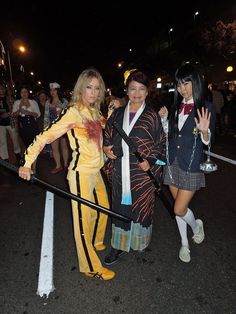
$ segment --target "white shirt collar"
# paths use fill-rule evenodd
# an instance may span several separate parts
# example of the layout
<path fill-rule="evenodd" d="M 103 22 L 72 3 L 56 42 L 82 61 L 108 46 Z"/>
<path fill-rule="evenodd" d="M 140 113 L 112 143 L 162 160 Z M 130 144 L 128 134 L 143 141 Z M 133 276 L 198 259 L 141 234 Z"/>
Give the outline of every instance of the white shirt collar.
<path fill-rule="evenodd" d="M 192 103 L 190 104 L 194 103 L 194 101 L 192 97 L 191 99 L 187 101 L 183 98 L 182 102 L 188 104 Z"/>

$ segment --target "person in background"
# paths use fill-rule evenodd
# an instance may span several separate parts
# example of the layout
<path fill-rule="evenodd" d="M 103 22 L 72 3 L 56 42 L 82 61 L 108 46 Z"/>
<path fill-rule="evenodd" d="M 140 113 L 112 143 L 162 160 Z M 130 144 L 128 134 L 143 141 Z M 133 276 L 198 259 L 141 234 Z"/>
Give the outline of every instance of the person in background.
<path fill-rule="evenodd" d="M 41 115 L 40 116 L 37 120 L 39 131 L 40 132 L 42 132 L 46 126 L 47 127 L 50 124 L 49 115 L 44 113 L 47 106 L 46 103 L 47 105 L 48 96 L 45 90 L 40 90 L 37 96 L 37 100 L 39 107 Z M 43 154 L 52 152 L 51 145 L 49 144 L 47 144 L 44 149 L 41 153 Z"/>
<path fill-rule="evenodd" d="M 231 125 L 233 133 L 233 136 L 236 137 L 236 86 L 234 86 L 233 90 L 233 94 L 231 102 Z"/>
<path fill-rule="evenodd" d="M 41 115 L 40 116 L 37 120 L 38 124 L 39 132 L 42 132 L 45 127 L 49 125 L 49 120 L 46 120 L 45 122 L 45 112 L 46 104 L 48 99 L 48 95 L 47 95 L 46 91 L 42 90 L 38 93 L 37 97 L 37 101 L 40 111 Z"/>
<path fill-rule="evenodd" d="M 13 145 L 13 147 L 17 162 L 19 162 L 21 158 L 21 150 L 20 146 L 19 141 L 17 126 L 14 119 L 12 111 L 13 99 L 9 96 L 11 95 L 7 95 L 7 91 L 6 87 L 2 84 L 0 84 L 0 158 L 4 160 L 9 160 L 8 148 L 7 137 L 7 132 L 8 132 L 12 141 Z"/>
<path fill-rule="evenodd" d="M 24 86 L 22 87 L 21 87 L 19 91 L 20 95 L 20 99 L 16 100 L 13 105 L 13 112 L 15 116 L 16 114 L 18 118 L 18 122 L 19 134 L 23 143 L 25 147 L 28 147 L 33 141 L 38 133 L 38 129 L 37 118 L 40 117 L 40 112 L 39 107 L 36 101 L 32 99 L 29 99 L 29 91 L 28 87 Z M 36 172 L 36 162 L 35 162 L 32 168 L 33 168 L 33 172 Z"/>
<path fill-rule="evenodd" d="M 151 240 L 155 197 L 155 186 L 146 171 L 150 169 L 156 179 L 160 179 L 162 172 L 162 168 L 160 164 L 156 163 L 157 159 L 161 160 L 165 159 L 165 137 L 159 115 L 146 104 L 146 99 L 149 89 L 149 80 L 146 74 L 138 70 L 134 70 L 128 77 L 126 85 L 127 89 L 127 93 L 129 101 L 125 106 L 121 106 L 114 110 L 107 122 L 104 133 L 104 152 L 109 159 L 103 170 L 111 180 L 112 198 L 112 205 L 113 211 L 131 218 L 131 222 L 126 222 L 112 218 L 112 227 L 111 250 L 109 254 L 105 257 L 105 265 L 113 265 L 124 252 L 128 252 L 132 249 L 136 251 L 143 251 L 149 244 Z M 139 163 L 134 153 L 130 152 L 128 147 L 112 124 L 115 120 L 123 129 L 134 143 L 145 162 Z"/>
<path fill-rule="evenodd" d="M 71 193 L 93 202 L 96 200 L 96 203 L 104 207 L 109 208 L 108 198 L 105 185 L 100 170 L 104 164 L 102 145 L 102 128 L 106 121 L 100 113 L 100 104 L 104 100 L 105 90 L 105 85 L 100 73 L 94 68 L 83 70 L 79 77 L 73 91 L 73 95 L 68 108 L 63 110 L 58 118 L 41 133 L 37 137 L 33 144 L 26 149 L 25 156 L 25 160 L 23 166 L 19 168 L 19 176 L 24 179 L 30 180 L 32 164 L 40 152 L 47 143 L 51 143 L 63 135 L 67 133 L 72 151 L 72 160 L 70 163 L 67 177 Z M 105 250 L 104 239 L 107 222 L 107 216 L 76 201 L 72 200 L 72 209 L 74 230 L 74 234 L 79 262 L 80 272 L 90 277 L 95 277 L 101 280 L 111 280 L 115 275 L 113 271 L 103 267 L 96 251 L 100 251 Z"/>
<path fill-rule="evenodd" d="M 216 114 L 216 133 L 217 135 L 221 135 L 222 133 L 222 109 L 224 105 L 224 99 L 222 94 L 218 89 L 216 84 L 212 84 L 212 102 L 215 108 Z"/>
<path fill-rule="evenodd" d="M 221 111 L 222 115 L 222 122 L 223 130 L 223 134 L 227 134 L 229 130 L 229 121 L 230 103 L 230 97 L 231 99 L 230 93 L 231 93 L 229 88 L 229 84 L 228 83 L 224 83 L 223 87 L 224 88 L 220 90 L 223 96 L 224 100 L 224 105 Z"/>
<path fill-rule="evenodd" d="M 215 127 L 215 112 L 212 103 L 205 101 L 204 94 L 204 84 L 203 77 L 195 67 L 190 64 L 186 64 L 177 69 L 175 76 L 175 92 L 174 101 L 169 114 L 168 110 L 165 106 L 160 109 L 159 114 L 162 120 L 163 126 L 167 136 L 167 166 L 164 167 L 164 184 L 167 184 L 174 199 L 174 211 L 176 215 L 176 220 L 181 239 L 181 247 L 179 253 L 180 260 L 187 263 L 191 260 L 188 237 L 187 236 L 187 226 L 190 226 L 193 233 L 193 241 L 198 244 L 202 243 L 205 237 L 202 219 L 196 219 L 189 205 L 196 191 L 205 186 L 205 178 L 204 174 L 200 169 L 200 164 L 204 159 L 203 144 L 208 145 L 212 140 Z"/>
<path fill-rule="evenodd" d="M 25 146 L 26 147 L 27 147 L 31 144 L 38 133 L 37 117 L 38 118 L 39 118 L 41 114 L 37 103 L 35 100 L 29 99 L 29 89 L 25 86 L 23 86 L 20 90 L 20 99 L 16 100 L 13 105 L 13 113 L 18 114 L 19 132 Z"/>
<path fill-rule="evenodd" d="M 49 120 L 50 123 L 54 123 L 54 122 L 59 116 L 62 110 L 66 108 L 68 104 L 68 102 L 63 96 L 60 89 L 60 85 L 58 83 L 54 82 L 49 84 L 50 90 L 50 95 L 48 100 L 45 106 L 45 114 L 44 121 Z M 51 170 L 51 174 L 55 174 L 60 172 L 64 170 L 61 164 L 61 159 L 60 148 L 62 154 L 64 165 L 64 169 L 67 170 L 69 161 L 69 152 L 67 144 L 67 140 L 66 136 L 62 136 L 62 137 L 57 139 L 51 143 L 53 157 L 55 162 L 55 167 Z"/>

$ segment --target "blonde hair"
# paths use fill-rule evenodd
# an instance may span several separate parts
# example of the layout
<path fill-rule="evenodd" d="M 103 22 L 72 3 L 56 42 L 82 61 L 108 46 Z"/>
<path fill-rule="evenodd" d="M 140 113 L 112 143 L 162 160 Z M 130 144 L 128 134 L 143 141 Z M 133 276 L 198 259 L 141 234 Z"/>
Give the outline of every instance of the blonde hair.
<path fill-rule="evenodd" d="M 103 79 L 100 73 L 94 68 L 91 68 L 84 70 L 79 76 L 74 88 L 69 106 L 77 106 L 79 110 L 80 108 L 84 107 L 82 96 L 84 90 L 88 84 L 93 78 L 97 78 L 99 82 L 100 86 L 99 93 L 97 100 L 92 104 L 90 109 L 94 109 L 99 112 L 101 103 L 104 101 L 105 95 L 105 84 Z"/>

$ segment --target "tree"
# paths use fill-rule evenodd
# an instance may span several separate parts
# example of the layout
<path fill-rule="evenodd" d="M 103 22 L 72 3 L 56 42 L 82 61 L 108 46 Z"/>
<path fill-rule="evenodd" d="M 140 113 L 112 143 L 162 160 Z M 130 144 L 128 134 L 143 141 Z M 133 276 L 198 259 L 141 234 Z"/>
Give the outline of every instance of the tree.
<path fill-rule="evenodd" d="M 216 22 L 216 25 L 210 27 L 203 30 L 200 37 L 201 43 L 212 57 L 218 58 L 222 56 L 226 60 L 230 60 L 236 56 L 236 21 L 226 24 L 221 20 Z"/>

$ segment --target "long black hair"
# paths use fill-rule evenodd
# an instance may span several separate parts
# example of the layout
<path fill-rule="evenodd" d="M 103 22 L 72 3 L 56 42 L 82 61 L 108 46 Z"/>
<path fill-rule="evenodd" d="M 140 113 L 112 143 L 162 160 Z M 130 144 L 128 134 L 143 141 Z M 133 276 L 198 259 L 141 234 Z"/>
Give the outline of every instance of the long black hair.
<path fill-rule="evenodd" d="M 185 64 L 179 67 L 175 73 L 175 84 L 174 101 L 170 111 L 169 126 L 169 133 L 170 137 L 176 137 L 178 133 L 178 111 L 180 107 L 181 103 L 181 96 L 178 92 L 177 87 L 179 83 L 192 82 L 192 89 L 194 105 L 195 116 L 197 117 L 197 109 L 200 109 L 205 106 L 205 86 L 203 77 L 199 71 L 193 65 L 189 64 Z"/>

